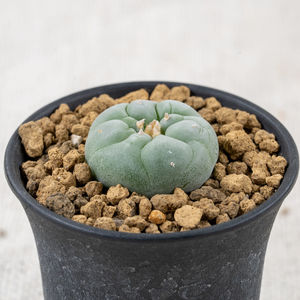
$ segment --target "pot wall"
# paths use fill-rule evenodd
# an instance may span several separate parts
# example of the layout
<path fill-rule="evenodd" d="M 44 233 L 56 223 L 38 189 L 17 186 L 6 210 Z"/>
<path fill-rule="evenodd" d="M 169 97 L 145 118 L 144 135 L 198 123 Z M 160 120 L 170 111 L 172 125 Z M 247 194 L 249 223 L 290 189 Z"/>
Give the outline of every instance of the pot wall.
<path fill-rule="evenodd" d="M 27 159 L 16 131 L 7 146 L 5 157 L 5 170 L 8 182 L 14 192 L 21 202 L 28 216 L 34 233 L 41 266 L 45 300 L 70 299 L 121 299 L 153 300 L 176 299 L 226 299 L 235 300 L 259 299 L 260 289 L 265 252 L 272 224 L 280 206 L 296 181 L 299 165 L 297 148 L 292 138 L 282 124 L 267 112 L 250 102 L 236 96 L 217 90 L 195 85 L 188 85 L 193 95 L 206 97 L 215 96 L 225 106 L 241 109 L 256 114 L 266 130 L 274 133 L 281 147 L 281 155 L 285 156 L 289 164 L 280 187 L 271 198 L 254 210 L 229 222 L 203 229 L 186 232 L 156 235 L 140 234 L 136 235 L 102 230 L 82 225 L 57 215 L 39 204 L 26 191 L 20 170 L 21 163 Z M 40 109 L 25 121 L 36 120 L 51 113 L 62 102 L 68 103 L 73 108 L 91 98 L 102 93 L 107 93 L 114 97 L 119 97 L 129 92 L 143 87 L 151 91 L 158 82 L 133 82 L 100 87 L 80 92 L 60 99 Z M 165 83 L 170 87 L 184 83 Z"/>
<path fill-rule="evenodd" d="M 150 241 L 115 240 L 87 235 L 69 230 L 42 218 L 30 209 L 26 211 L 34 233 L 40 261 L 45 300 L 64 299 L 136 299 L 140 300 L 187 299 L 191 300 L 202 299 L 242 300 L 259 299 L 260 289 L 265 252 L 271 228 L 279 206 L 277 206 L 262 218 L 253 221 L 228 231 L 212 236 L 208 235 L 200 237 Z"/>

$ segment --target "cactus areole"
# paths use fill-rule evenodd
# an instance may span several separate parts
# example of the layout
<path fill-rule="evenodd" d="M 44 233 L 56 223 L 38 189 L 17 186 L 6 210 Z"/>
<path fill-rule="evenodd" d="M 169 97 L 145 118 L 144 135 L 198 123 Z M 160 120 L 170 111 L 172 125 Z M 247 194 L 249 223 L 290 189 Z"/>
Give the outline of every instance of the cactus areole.
<path fill-rule="evenodd" d="M 120 184 L 126 187 L 130 190 L 150 197 L 155 194 L 163 193 L 164 194 L 171 193 L 176 186 L 188 192 L 198 188 L 210 177 L 218 157 L 218 142 L 215 132 L 209 123 L 205 120 L 190 106 L 177 101 L 169 100 L 158 102 L 143 100 L 137 100 L 130 103 L 118 104 L 107 109 L 96 118 L 90 129 L 85 147 L 85 157 L 95 177 L 107 187 Z"/>

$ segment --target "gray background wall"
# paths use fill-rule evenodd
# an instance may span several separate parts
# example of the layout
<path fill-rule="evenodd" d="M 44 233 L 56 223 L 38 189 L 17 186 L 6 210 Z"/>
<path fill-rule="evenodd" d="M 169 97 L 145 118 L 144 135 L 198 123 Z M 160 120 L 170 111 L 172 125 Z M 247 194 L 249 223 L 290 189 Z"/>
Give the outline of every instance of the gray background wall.
<path fill-rule="evenodd" d="M 235 93 L 252 101 L 268 110 L 284 123 L 299 144 L 300 140 L 299 126 L 300 32 L 300 1 L 271 0 L 181 1 L 177 0 L 153 1 L 130 0 L 126 1 L 81 1 L 59 0 L 45 1 L 30 0 L 24 1 L 0 1 L 0 125 L 1 131 L 0 148 L 2 161 L 5 147 L 11 134 L 28 115 L 45 104 L 69 93 L 107 83 L 137 80 L 175 80 L 207 85 Z M 42 299 L 41 282 L 36 249 L 29 224 L 20 205 L 8 187 L 3 174 L 3 160 L 0 166 L 0 300 Z M 300 212 L 300 187 L 298 183 L 283 205 L 273 229 L 266 259 L 261 300 L 300 299 L 299 283 L 300 279 L 300 228 L 299 224 Z"/>

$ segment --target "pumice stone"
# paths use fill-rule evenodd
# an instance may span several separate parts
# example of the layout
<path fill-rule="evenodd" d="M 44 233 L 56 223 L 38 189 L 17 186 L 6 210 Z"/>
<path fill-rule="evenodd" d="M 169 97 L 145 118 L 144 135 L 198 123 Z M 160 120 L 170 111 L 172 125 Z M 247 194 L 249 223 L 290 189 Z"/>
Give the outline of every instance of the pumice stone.
<path fill-rule="evenodd" d="M 130 103 L 118 104 L 107 109 L 96 118 L 90 129 L 85 147 L 85 157 L 95 177 L 108 187 L 120 184 L 132 191 L 151 197 L 155 194 L 165 194 L 172 193 L 177 186 L 187 192 L 197 189 L 209 178 L 217 161 L 219 149 L 217 137 L 211 125 L 199 115 L 199 113 L 189 106 L 181 102 L 170 100 L 159 102 L 144 100 L 137 100 Z"/>

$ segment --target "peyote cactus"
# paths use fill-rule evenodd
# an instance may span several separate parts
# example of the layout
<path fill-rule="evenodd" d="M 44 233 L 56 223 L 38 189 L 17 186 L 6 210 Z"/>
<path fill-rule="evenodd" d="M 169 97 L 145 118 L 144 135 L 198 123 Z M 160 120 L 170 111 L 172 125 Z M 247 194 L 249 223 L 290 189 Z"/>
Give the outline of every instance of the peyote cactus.
<path fill-rule="evenodd" d="M 179 187 L 188 192 L 200 187 L 210 176 L 218 157 L 218 143 L 216 135 L 212 127 L 191 107 L 178 101 L 168 100 L 159 103 L 145 100 L 137 100 L 132 102 L 115 105 L 106 110 L 97 117 L 91 126 L 85 146 L 85 154 L 87 162 L 96 178 L 108 187 L 113 185 L 120 184 L 131 190 L 149 197 L 159 193 L 171 193 L 175 187 Z"/>

